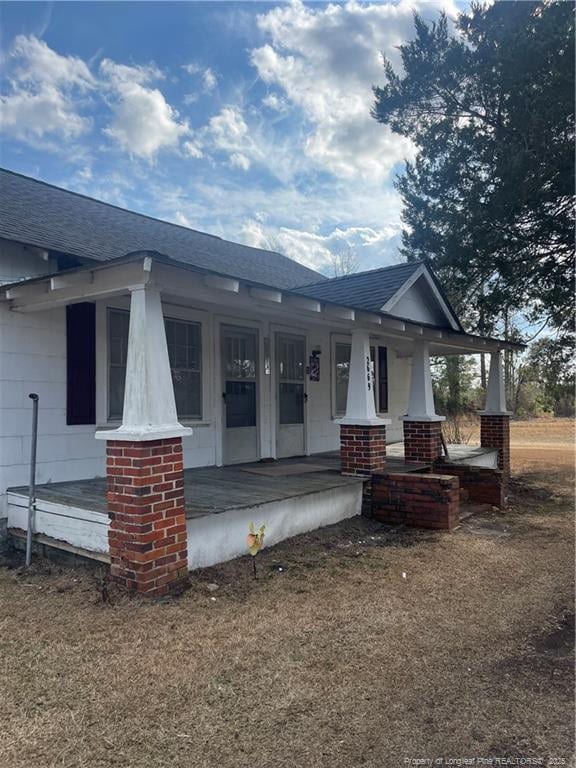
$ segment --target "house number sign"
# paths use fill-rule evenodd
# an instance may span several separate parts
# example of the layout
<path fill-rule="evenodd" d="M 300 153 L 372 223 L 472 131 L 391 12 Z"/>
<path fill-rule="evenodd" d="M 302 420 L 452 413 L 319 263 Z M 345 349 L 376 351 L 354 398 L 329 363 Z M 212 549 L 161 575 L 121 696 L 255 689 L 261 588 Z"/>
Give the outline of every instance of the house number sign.
<path fill-rule="evenodd" d="M 367 355 L 366 358 L 366 365 L 367 385 L 368 389 L 370 392 L 372 387 L 371 366 L 371 360 L 369 355 Z"/>

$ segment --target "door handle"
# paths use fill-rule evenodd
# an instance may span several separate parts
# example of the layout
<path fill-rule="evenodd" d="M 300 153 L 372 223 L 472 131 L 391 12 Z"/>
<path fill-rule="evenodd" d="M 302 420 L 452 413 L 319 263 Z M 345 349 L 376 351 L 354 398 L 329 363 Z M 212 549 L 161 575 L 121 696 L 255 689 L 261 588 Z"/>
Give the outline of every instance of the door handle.
<path fill-rule="evenodd" d="M 225 392 L 223 392 L 222 395 L 223 400 L 226 401 L 227 393 Z"/>
<path fill-rule="evenodd" d="M 304 398 L 304 402 L 307 403 L 308 401 L 308 394 L 306 393 L 304 393 L 303 398 Z"/>

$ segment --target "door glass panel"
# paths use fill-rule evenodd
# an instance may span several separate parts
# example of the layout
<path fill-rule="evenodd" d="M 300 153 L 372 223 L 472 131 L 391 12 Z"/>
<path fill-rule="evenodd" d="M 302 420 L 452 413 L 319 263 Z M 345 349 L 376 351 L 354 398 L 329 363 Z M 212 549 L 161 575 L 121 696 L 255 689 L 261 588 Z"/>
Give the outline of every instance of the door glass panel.
<path fill-rule="evenodd" d="M 281 382 L 279 386 L 279 420 L 280 424 L 304 424 L 304 388 L 303 384 Z"/>
<path fill-rule="evenodd" d="M 278 345 L 279 365 L 279 371 L 280 379 L 285 380 L 304 380 L 304 358 L 305 354 L 304 347 L 304 339 L 297 337 L 280 337 Z"/>
<path fill-rule="evenodd" d="M 257 356 L 257 336 L 254 332 L 238 329 L 225 329 L 223 336 L 223 356 L 225 407 L 225 427 L 231 429 L 257 426 L 256 386 Z"/>
<path fill-rule="evenodd" d="M 255 382 L 226 381 L 226 428 L 251 427 L 256 426 L 256 386 Z"/>
<path fill-rule="evenodd" d="M 231 379 L 254 379 L 256 375 L 256 337 L 252 334 L 230 334 L 225 337 L 224 352 L 225 376 Z"/>

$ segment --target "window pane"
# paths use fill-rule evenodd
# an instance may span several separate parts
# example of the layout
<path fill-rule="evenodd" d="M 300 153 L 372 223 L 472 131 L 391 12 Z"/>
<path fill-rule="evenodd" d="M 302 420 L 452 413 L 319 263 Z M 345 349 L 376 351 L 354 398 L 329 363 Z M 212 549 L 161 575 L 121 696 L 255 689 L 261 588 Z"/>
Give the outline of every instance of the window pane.
<path fill-rule="evenodd" d="M 113 419 L 122 419 L 127 356 L 129 325 L 129 312 L 122 310 L 108 310 L 108 351 L 109 362 L 108 379 L 108 418 Z"/>
<path fill-rule="evenodd" d="M 280 424 L 303 424 L 304 420 L 304 388 L 303 384 L 291 383 L 280 383 L 279 388 L 279 418 Z"/>
<path fill-rule="evenodd" d="M 226 378 L 235 379 L 254 379 L 256 376 L 256 336 L 251 333 L 245 333 L 237 335 L 227 332 L 225 339 L 225 346 L 224 359 Z"/>
<path fill-rule="evenodd" d="M 388 381 L 387 358 L 387 347 L 378 347 L 378 390 L 379 412 L 388 412 Z"/>
<path fill-rule="evenodd" d="M 190 323 L 169 318 L 165 320 L 166 336 L 177 410 L 179 419 L 202 418 L 201 347 L 201 326 L 197 323 Z M 110 419 L 122 419 L 129 329 L 129 312 L 122 310 L 108 310 L 108 347 L 109 351 L 108 376 L 108 415 Z"/>
<path fill-rule="evenodd" d="M 305 339 L 296 337 L 279 337 L 278 348 L 280 378 L 284 380 L 304 380 L 305 356 Z"/>
<path fill-rule="evenodd" d="M 335 346 L 335 364 L 336 394 L 336 413 L 346 413 L 346 407 L 351 349 L 351 344 L 337 343 Z"/>
<path fill-rule="evenodd" d="M 168 348 L 177 411 L 179 419 L 198 419 L 202 417 L 201 347 L 201 324 L 176 320 L 172 318 L 166 318 L 165 323 Z"/>
<path fill-rule="evenodd" d="M 230 381 L 226 381 L 226 396 L 225 400 L 226 410 L 226 428 L 248 427 L 252 427 L 256 426 L 256 382 Z"/>
<path fill-rule="evenodd" d="M 351 351 L 351 344 L 335 343 L 335 387 L 336 413 L 341 414 L 346 412 L 348 386 Z M 372 388 L 374 396 L 376 409 L 378 412 L 377 388 L 377 381 L 375 359 L 376 350 L 372 345 L 370 348 L 370 355 L 371 359 L 370 368 L 374 385 Z"/>
<path fill-rule="evenodd" d="M 113 366 L 111 365 L 109 369 L 109 419 L 121 419 L 123 414 L 123 407 L 126 369 L 125 366 Z"/>

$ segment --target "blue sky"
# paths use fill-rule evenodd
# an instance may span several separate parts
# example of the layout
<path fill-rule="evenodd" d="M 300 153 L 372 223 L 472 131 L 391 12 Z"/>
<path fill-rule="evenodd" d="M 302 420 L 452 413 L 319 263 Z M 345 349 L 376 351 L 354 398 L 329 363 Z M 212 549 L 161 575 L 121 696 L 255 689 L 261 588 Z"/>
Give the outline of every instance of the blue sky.
<path fill-rule="evenodd" d="M 412 14 L 415 9 L 432 21 L 444 7 L 452 17 L 457 11 L 451 1 L 360 4 L 130 2 L 2 3 L 1 90 L 3 104 L 1 158 L 3 166 L 112 203 L 252 245 L 270 247 L 330 274 L 335 254 L 351 254 L 362 270 L 398 261 L 401 204 L 391 182 L 406 158 L 414 155 L 410 142 L 370 119 L 371 85 L 382 81 L 380 50 L 397 63 L 396 46 L 413 34 Z"/>

